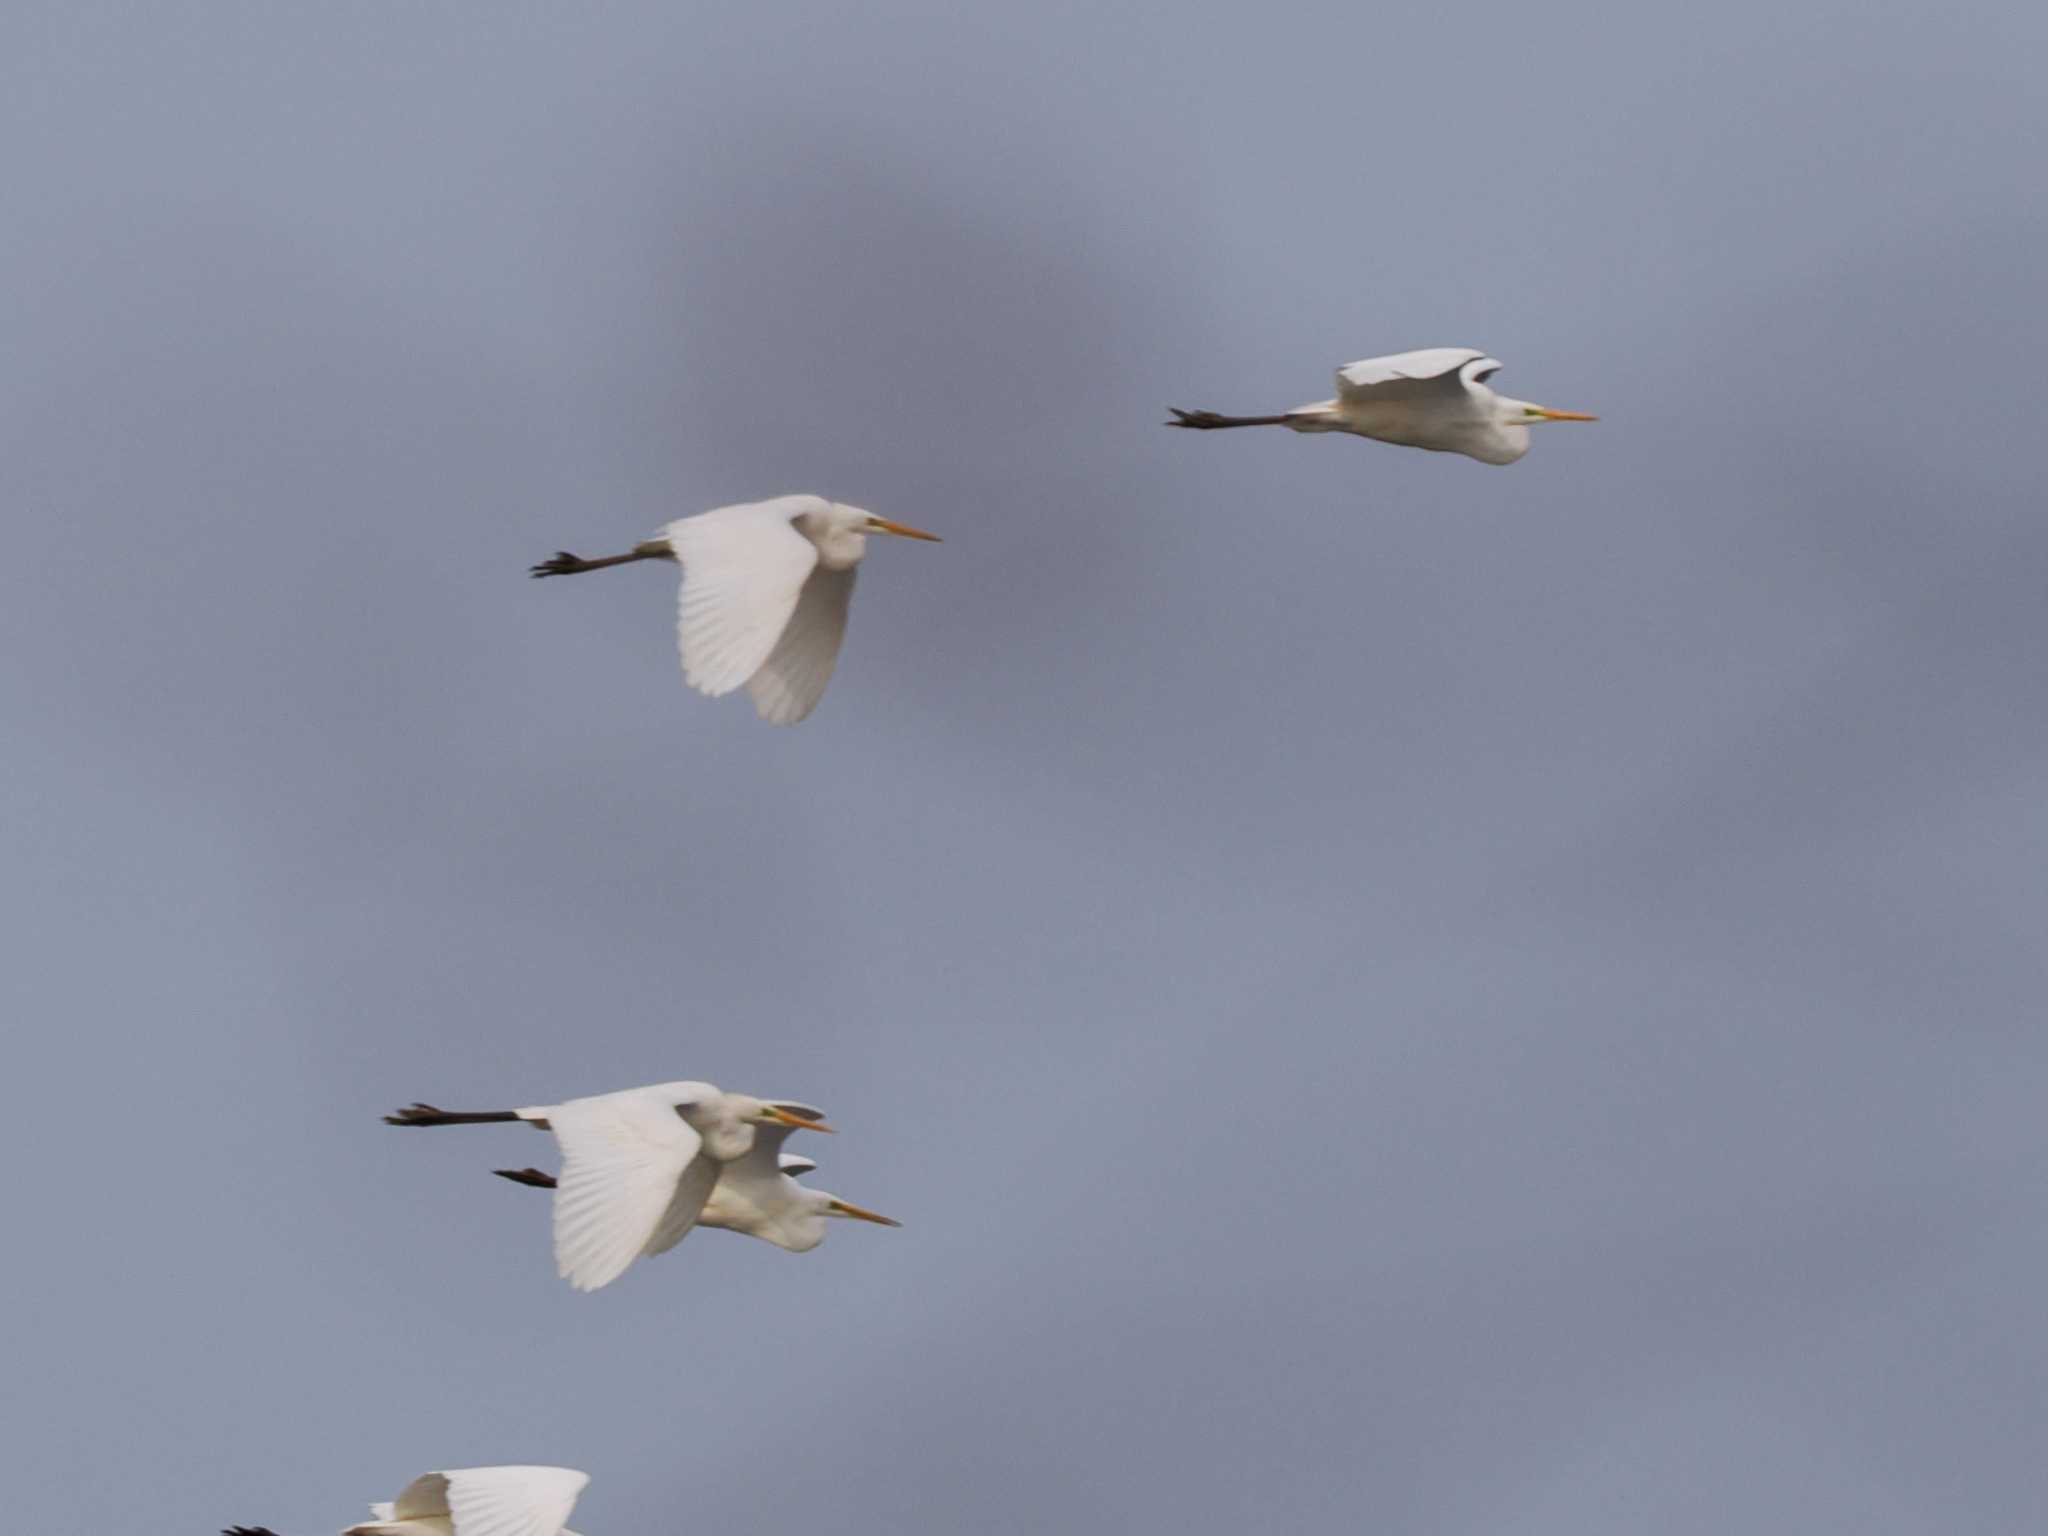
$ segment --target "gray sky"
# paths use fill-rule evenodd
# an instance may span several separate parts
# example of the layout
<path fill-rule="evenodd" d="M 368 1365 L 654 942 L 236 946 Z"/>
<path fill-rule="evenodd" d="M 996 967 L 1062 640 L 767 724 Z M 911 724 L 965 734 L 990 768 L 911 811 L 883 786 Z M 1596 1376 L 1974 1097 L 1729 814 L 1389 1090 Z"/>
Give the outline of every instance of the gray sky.
<path fill-rule="evenodd" d="M 587 1467 L 586 1530 L 1469 1533 L 2017 1532 L 2048 1521 L 2043 1155 L 2043 565 L 2036 361 L 2048 346 L 2039 7 L 1478 5 L 97 7 L 9 4 L 0 20 L 1 489 L 11 557 L 0 631 L 13 1257 L 0 1332 L 35 1408 L 8 1436 L 20 1527 L 202 1534 L 234 1520 L 317 1534 L 426 1467 L 531 1459 Z M 484 1171 L 552 1155 L 515 1128 L 401 1135 L 375 1117 L 411 1097 L 491 1108 L 687 1075 L 827 1106 L 823 1183 L 908 1225 L 842 1229 L 808 1257 L 710 1233 L 589 1298 L 553 1279 L 543 1200 Z M 838 678 L 812 722 L 780 733 L 679 683 L 666 571 L 532 585 L 531 559 L 623 547 L 674 515 L 805 489 L 945 534 L 873 551 Z M 1507 391 L 1605 419 L 1547 430 L 1512 471 L 1352 441 L 1163 432 L 1166 404 L 1269 411 L 1319 397 L 1346 359 L 1438 343 L 1493 350 Z"/>

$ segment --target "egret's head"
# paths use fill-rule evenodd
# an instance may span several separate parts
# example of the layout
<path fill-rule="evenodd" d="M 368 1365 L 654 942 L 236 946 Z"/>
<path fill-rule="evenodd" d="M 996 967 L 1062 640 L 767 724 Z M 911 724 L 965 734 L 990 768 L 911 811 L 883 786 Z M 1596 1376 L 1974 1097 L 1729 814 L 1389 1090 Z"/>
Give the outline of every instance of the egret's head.
<path fill-rule="evenodd" d="M 864 555 L 867 537 L 871 534 L 884 534 L 927 541 L 938 542 L 937 536 L 869 513 L 863 509 L 842 504 L 827 504 L 823 511 L 805 512 L 795 519 L 796 525 L 818 546 L 820 563 L 829 569 L 845 569 L 857 564 Z"/>
<path fill-rule="evenodd" d="M 662 1087 L 677 1113 L 702 1139 L 705 1152 L 716 1160 L 725 1161 L 744 1155 L 752 1146 L 755 1131 L 746 1121 L 740 1108 L 741 1096 L 727 1094 L 707 1082 L 677 1082 Z"/>
<path fill-rule="evenodd" d="M 828 1217 L 846 1217 L 888 1226 L 899 1226 L 898 1222 L 842 1200 L 826 1192 L 812 1189 L 786 1177 L 786 1199 L 774 1201 L 761 1215 L 764 1219 L 749 1220 L 741 1229 L 786 1250 L 801 1253 L 815 1249 L 825 1238 Z M 785 1161 L 784 1175 L 798 1171 Z M 713 1213 L 722 1219 L 723 1211 Z"/>
<path fill-rule="evenodd" d="M 744 1154 L 752 1145 L 756 1126 L 775 1125 L 831 1132 L 832 1128 L 824 1123 L 821 1112 L 811 1107 L 784 1101 L 765 1101 L 749 1095 L 724 1092 L 708 1082 L 686 1081 L 663 1085 L 662 1092 L 674 1106 L 678 1115 L 704 1138 L 708 1149 L 721 1160 Z"/>
<path fill-rule="evenodd" d="M 761 1235 L 790 1251 L 805 1253 L 824 1240 L 828 1218 L 853 1219 L 891 1227 L 901 1226 L 900 1222 L 853 1204 L 827 1192 L 798 1185 L 799 1196 L 794 1209 Z"/>
<path fill-rule="evenodd" d="M 727 1095 L 741 1122 L 750 1125 L 774 1125 L 832 1133 L 834 1129 L 825 1123 L 822 1112 L 811 1106 L 785 1101 L 765 1101 L 745 1095 Z"/>

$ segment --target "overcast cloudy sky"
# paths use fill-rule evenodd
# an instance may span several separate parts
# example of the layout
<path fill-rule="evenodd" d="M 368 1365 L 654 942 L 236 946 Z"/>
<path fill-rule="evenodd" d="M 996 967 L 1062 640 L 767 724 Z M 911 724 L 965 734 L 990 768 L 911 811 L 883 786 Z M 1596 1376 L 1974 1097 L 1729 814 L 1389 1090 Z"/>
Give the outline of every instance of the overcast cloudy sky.
<path fill-rule="evenodd" d="M 2044 409 L 2044 10 L 2024 4 L 1521 4 L 73 6 L 0 8 L 0 498 L 9 531 L 0 632 L 12 1257 L 0 1330 L 16 1388 L 14 1524 L 79 1532 L 331 1531 L 426 1467 L 546 1460 L 593 1473 L 577 1524 L 593 1532 L 1372 1532 L 1595 1536 L 2036 1531 L 2048 1522 L 2044 966 Z M 711 1232 L 588 1298 L 553 1278 L 544 1198 L 487 1176 L 553 1151 L 517 1128 L 400 1134 L 376 1118 L 407 1099 L 494 1108 L 690 1075 L 827 1106 L 822 1183 L 907 1225 L 841 1228 L 807 1257 Z M 944 534 L 872 550 L 838 680 L 809 724 L 781 732 L 679 683 L 667 570 L 531 584 L 533 558 L 620 548 L 688 511 L 811 489 Z M 1348 440 L 1161 431 L 1165 405 L 1270 411 L 1322 396 L 1346 359 L 1444 343 L 1494 351 L 1507 391 L 1604 420 L 1546 430 L 1512 470 Z"/>

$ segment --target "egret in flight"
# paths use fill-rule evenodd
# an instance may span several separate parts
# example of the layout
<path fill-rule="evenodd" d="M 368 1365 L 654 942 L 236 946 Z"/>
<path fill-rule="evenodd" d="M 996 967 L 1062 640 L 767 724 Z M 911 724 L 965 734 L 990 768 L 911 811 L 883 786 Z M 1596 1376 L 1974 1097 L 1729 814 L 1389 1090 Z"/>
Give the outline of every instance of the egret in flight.
<path fill-rule="evenodd" d="M 671 523 L 626 554 L 588 559 L 563 551 L 531 568 L 532 577 L 575 574 L 640 560 L 673 560 L 683 567 L 678 630 L 683 671 L 688 684 L 715 698 L 746 685 L 762 720 L 793 725 L 811 713 L 832 675 L 846 626 L 857 566 L 872 532 L 939 543 L 938 536 L 813 495 L 793 495 L 751 504 L 728 506 Z"/>
<path fill-rule="evenodd" d="M 1276 415 L 1232 416 L 1173 408 L 1169 426 L 1200 430 L 1274 425 L 1305 433 L 1343 432 L 1401 445 L 1462 454 L 1492 465 L 1512 464 L 1529 450 L 1529 426 L 1542 422 L 1598 420 L 1590 414 L 1552 409 L 1497 394 L 1485 383 L 1502 365 L 1495 359 L 1471 348 L 1434 348 L 1363 360 L 1340 368 L 1336 373 L 1337 397 Z"/>
<path fill-rule="evenodd" d="M 559 1274 L 580 1292 L 598 1289 L 616 1279 L 638 1256 L 662 1253 L 678 1244 L 697 1220 L 727 1164 L 748 1154 L 762 1125 L 831 1131 L 815 1107 L 724 1092 L 706 1082 L 682 1081 L 569 1100 L 561 1104 L 501 1111 L 452 1112 L 419 1102 L 384 1117 L 389 1125 L 426 1126 L 522 1121 L 553 1132 L 564 1159 L 553 1207 L 554 1250 Z"/>
<path fill-rule="evenodd" d="M 392 1502 L 371 1504 L 372 1520 L 346 1528 L 341 1536 L 575 1536 L 565 1527 L 578 1497 L 590 1480 L 586 1473 L 566 1468 L 539 1466 L 500 1466 L 431 1472 L 414 1479 Z M 276 1536 L 267 1527 L 227 1527 L 222 1536 Z"/>
<path fill-rule="evenodd" d="M 793 1127 L 774 1125 L 758 1128 L 752 1149 L 745 1155 L 721 1166 L 719 1179 L 697 1218 L 696 1226 L 730 1230 L 762 1239 L 792 1252 L 809 1252 L 825 1239 L 827 1220 L 836 1216 L 894 1227 L 902 1223 L 798 1182 L 797 1175 L 816 1170 L 815 1161 L 779 1151 Z M 536 1188 L 556 1188 L 557 1180 L 538 1169 L 494 1170 L 500 1177 Z"/>

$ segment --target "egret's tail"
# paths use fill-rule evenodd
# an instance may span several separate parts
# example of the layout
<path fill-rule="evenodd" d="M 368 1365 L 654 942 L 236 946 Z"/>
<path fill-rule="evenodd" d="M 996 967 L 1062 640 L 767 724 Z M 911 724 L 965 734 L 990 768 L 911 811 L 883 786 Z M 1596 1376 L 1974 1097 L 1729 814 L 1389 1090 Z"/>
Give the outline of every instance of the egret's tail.
<path fill-rule="evenodd" d="M 1175 419 L 1163 424 L 1168 426 L 1200 430 L 1290 424 L 1290 418 L 1286 415 L 1246 416 L 1228 416 L 1209 411 L 1189 411 L 1176 408 L 1168 408 Z"/>
<path fill-rule="evenodd" d="M 475 1112 L 447 1112 L 425 1103 L 414 1103 L 383 1117 L 385 1123 L 400 1126 L 433 1126 L 459 1124 L 492 1123 L 518 1121 L 521 1117 L 513 1111 Z"/>

